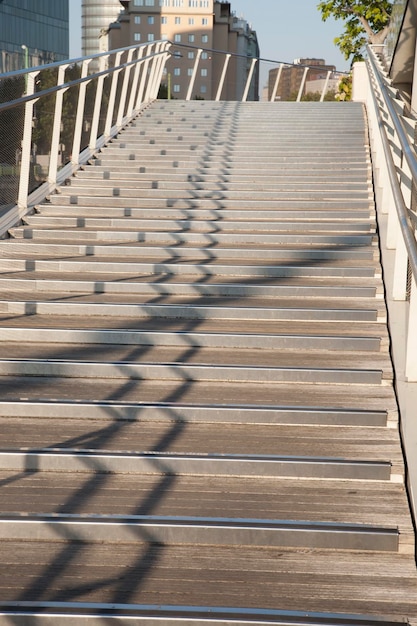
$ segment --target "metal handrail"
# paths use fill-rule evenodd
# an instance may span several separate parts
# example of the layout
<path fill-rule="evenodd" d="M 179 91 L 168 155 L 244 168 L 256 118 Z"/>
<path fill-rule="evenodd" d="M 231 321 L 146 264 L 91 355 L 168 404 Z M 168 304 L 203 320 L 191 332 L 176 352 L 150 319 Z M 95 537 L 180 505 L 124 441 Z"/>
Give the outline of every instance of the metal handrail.
<path fill-rule="evenodd" d="M 0 104 L 0 113 L 19 107 L 24 107 L 24 115 L 18 190 L 16 201 L 17 216 L 22 217 L 29 206 L 36 204 L 92 157 L 136 115 L 142 107 L 157 97 L 167 59 L 180 48 L 196 50 L 194 67 L 189 83 L 186 99 L 191 99 L 200 61 L 203 52 L 224 55 L 224 63 L 216 93 L 216 101 L 220 100 L 226 81 L 226 76 L 230 59 L 234 57 L 247 59 L 246 84 L 242 84 L 242 101 L 246 101 L 253 82 L 256 65 L 261 62 L 274 63 L 279 67 L 271 101 L 275 98 L 283 67 L 304 68 L 303 85 L 309 68 L 322 69 L 321 66 L 285 63 L 269 59 L 205 48 L 165 40 L 161 40 L 98 53 L 87 57 L 75 58 L 1 74 L 0 81 L 25 77 L 25 90 L 20 97 Z M 35 105 L 47 96 L 55 96 L 55 108 L 51 125 L 49 173 L 44 183 L 29 195 L 33 120 Z M 60 130 L 63 110 L 63 96 L 66 90 L 79 88 L 74 131 L 68 142 L 70 146 L 71 162 L 59 165 Z M 86 91 L 87 85 L 94 81 L 97 86 L 91 122 L 90 139 L 86 148 L 81 148 L 82 123 L 85 115 Z M 57 79 L 54 85 L 36 90 L 37 75 L 50 70 L 57 70 Z M 111 88 L 105 112 L 101 112 L 104 79 L 111 79 Z M 80 66 L 80 76 L 70 80 L 66 79 L 66 70 L 75 66 Z M 104 129 L 98 137 L 100 112 L 106 117 Z M 329 78 L 329 72 L 321 96 L 323 101 Z M 302 85 L 299 90 L 297 101 L 301 100 Z M 5 231 L 1 224 L 0 235 Z M 121 92 L 116 101 L 118 88 Z M 89 71 L 92 61 L 95 66 Z"/>
<path fill-rule="evenodd" d="M 401 230 L 409 257 L 410 267 L 414 278 L 417 283 L 417 241 L 414 234 L 414 227 L 402 193 L 386 130 L 386 125 L 382 117 L 380 108 L 374 90 L 371 91 L 372 96 L 377 114 L 386 163 Z M 385 78 L 381 75 L 376 63 L 372 49 L 369 49 L 367 61 L 371 69 L 397 135 L 403 153 L 409 167 L 413 182 L 417 184 L 417 158 L 414 146 L 410 145 L 402 122 L 393 104 L 387 88 Z"/>
<path fill-rule="evenodd" d="M 165 53 L 163 52 L 155 52 L 151 54 L 132 61 L 123 63 L 113 67 L 108 68 L 68 82 L 57 85 L 33 94 L 25 95 L 17 99 L 4 103 L 0 103 L 0 112 L 10 109 L 16 106 L 24 104 L 53 94 L 81 84 L 90 82 L 95 79 L 108 76 L 115 73 L 136 65 L 139 61 L 142 63 L 147 60 L 150 60 Z M 0 79 L 9 79 L 34 73 L 38 74 L 42 71 L 49 70 L 66 66 L 71 66 L 85 61 L 85 57 L 79 59 L 62 61 L 51 64 L 34 67 L 24 70 L 20 70 L 0 75 Z M 88 58 L 90 61 L 102 57 L 107 57 L 111 54 L 127 51 L 131 49 L 138 49 L 141 47 L 147 47 L 146 43 L 141 46 L 137 46 L 90 56 Z"/>
<path fill-rule="evenodd" d="M 28 94 L 14 100 L 0 104 L 0 112 L 28 102 L 34 101 L 41 97 L 47 96 L 80 84 L 120 71 L 137 64 L 138 59 L 135 59 L 90 75 L 73 80 L 69 83 L 64 83 L 33 94 Z M 292 62 L 282 61 L 259 56 L 253 57 L 237 53 L 232 53 L 218 49 L 199 47 L 188 44 L 180 44 L 172 41 L 162 40 L 154 43 L 166 43 L 169 47 L 182 48 L 222 55 L 226 58 L 238 58 L 251 59 L 252 65 L 261 63 L 270 63 L 282 67 L 293 67 L 306 70 L 315 70 L 324 69 L 320 65 L 314 65 L 296 64 Z M 87 57 L 79 57 L 66 60 L 0 74 L 0 79 L 4 80 L 18 77 L 53 69 L 58 69 L 64 65 L 68 66 L 79 65 L 85 61 Z M 116 49 L 91 55 L 87 58 L 92 61 L 127 52 L 147 47 L 148 43 Z M 139 59 L 142 63 L 163 53 L 154 53 Z M 334 70 L 336 74 L 350 75 L 349 71 Z M 332 72 L 327 72 L 327 80 L 329 76 Z M 174 49 L 169 54 L 174 55 Z"/>
<path fill-rule="evenodd" d="M 12 211 L 19 217 L 25 213 L 29 205 L 37 202 L 77 169 L 105 145 L 137 112 L 144 105 L 156 98 L 161 80 L 163 68 L 169 55 L 170 42 L 159 41 L 104 52 L 79 59 L 66 60 L 1 75 L 0 79 L 9 80 L 25 77 L 25 93 L 20 97 L 0 104 L 0 113 L 19 107 L 24 107 L 23 132 L 21 143 L 21 164 L 16 205 Z M 49 171 L 46 182 L 29 197 L 29 190 L 34 104 L 54 94 L 56 98 L 51 128 L 51 141 Z M 63 100 L 64 93 L 71 88 L 79 88 L 79 92 L 75 125 L 71 139 L 72 145 L 71 162 L 60 169 L 58 163 Z M 87 147 L 80 152 L 81 130 L 85 113 L 85 91 L 88 84 L 96 80 L 97 87 L 91 124 L 90 140 Z M 98 137 L 99 118 L 101 113 L 104 81 L 106 77 L 112 77 L 111 89 L 105 111 L 106 121 L 104 132 Z M 36 91 L 36 77 L 43 72 L 57 69 L 57 81 L 53 86 Z M 65 79 L 65 71 L 77 64 L 81 65 L 81 76 L 69 81 Z M 88 74 L 88 67 L 92 61 L 98 61 L 99 65 Z M 121 93 L 116 105 L 116 91 L 119 83 L 121 88 Z M 128 54 L 125 61 L 121 63 L 122 55 Z M 123 82 L 118 83 L 121 75 Z M 106 65 L 111 57 L 112 61 Z"/>

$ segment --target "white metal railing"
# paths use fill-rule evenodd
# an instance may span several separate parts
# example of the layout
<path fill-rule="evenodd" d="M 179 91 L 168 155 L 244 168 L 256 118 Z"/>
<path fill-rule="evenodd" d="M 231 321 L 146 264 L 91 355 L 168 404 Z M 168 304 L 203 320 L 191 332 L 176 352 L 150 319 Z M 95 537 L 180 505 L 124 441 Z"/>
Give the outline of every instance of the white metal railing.
<path fill-rule="evenodd" d="M 20 175 L 17 202 L 17 208 L 23 212 L 27 209 L 29 200 L 29 180 L 31 161 L 34 112 L 35 106 L 44 98 L 55 95 L 54 113 L 50 126 L 50 142 L 49 165 L 46 186 L 39 192 L 45 196 L 48 192 L 48 188 L 54 188 L 94 154 L 106 143 L 119 132 L 122 126 L 129 122 L 140 108 L 157 97 L 164 66 L 169 53 L 170 42 L 157 42 L 148 44 L 104 53 L 85 58 L 62 62 L 6 74 L 1 77 L 5 81 L 25 76 L 25 93 L 22 97 L 6 102 L 0 103 L 0 114 L 4 111 L 24 106 L 23 134 L 21 144 Z M 73 88 L 78 88 L 78 95 L 72 141 L 71 160 L 64 168 L 60 168 L 58 161 L 63 110 L 64 93 Z M 81 147 L 82 124 L 85 118 L 86 89 L 93 81 L 96 86 L 88 147 Z M 57 80 L 55 86 L 36 92 L 36 83 L 39 75 L 50 70 L 57 70 Z M 67 69 L 76 64 L 81 64 L 80 77 L 68 82 L 66 76 Z M 106 79 L 112 81 L 109 93 L 105 99 L 103 87 Z M 99 133 L 99 120 L 104 114 L 105 120 L 103 132 Z M 92 63 L 99 66 L 89 74 L 89 67 Z"/>
<path fill-rule="evenodd" d="M 417 221 L 415 192 L 417 188 L 417 156 L 415 148 L 415 138 L 416 122 L 407 112 L 406 103 L 400 99 L 398 90 L 393 87 L 384 67 L 381 46 L 369 48 L 366 66 L 358 66 L 354 72 L 354 91 L 359 89 L 358 82 L 365 86 L 361 97 L 366 103 L 369 124 L 375 186 L 378 206 L 387 223 L 384 246 L 393 252 L 392 280 L 390 280 L 388 297 L 395 301 L 408 303 L 407 309 L 407 318 L 404 329 L 405 337 L 405 351 L 403 368 L 406 381 L 417 382 L 417 247 L 416 233 Z"/>
<path fill-rule="evenodd" d="M 183 50 L 193 51 L 194 62 L 185 98 L 191 100 L 203 54 L 219 55 L 217 84 L 212 86 L 215 100 L 219 101 L 225 94 L 225 85 L 231 86 L 233 80 L 230 69 L 230 60 L 234 58 L 235 63 L 243 63 L 245 69 L 242 74 L 239 99 L 255 98 L 256 73 L 262 62 L 277 70 L 274 86 L 270 88 L 269 101 L 275 101 L 283 73 L 295 65 L 214 50 L 210 50 L 166 41 L 157 41 L 102 53 L 87 57 L 59 62 L 0 75 L 0 85 L 12 81 L 20 81 L 20 97 L 5 98 L 3 93 L 0 103 L 0 125 L 4 112 L 14 110 L 21 118 L 15 138 L 16 160 L 14 164 L 9 152 L 8 159 L 3 159 L 0 145 L 0 205 L 3 210 L 7 204 L 9 211 L 0 216 L 0 237 L 26 213 L 29 208 L 41 201 L 84 163 L 88 161 L 146 106 L 157 97 L 165 76 L 167 59 Z M 41 152 L 36 142 L 36 126 L 41 116 L 39 112 L 49 97 L 52 103 L 47 111 L 49 121 L 44 127 Z M 5 202 L 2 198 L 2 185 L 11 168 L 15 173 L 16 190 L 12 199 Z M 300 76 L 296 100 L 301 101 L 310 67 L 297 64 L 297 71 Z M 70 93 L 73 106 L 71 129 L 65 111 L 64 102 Z M 319 101 L 324 100 L 331 72 L 327 72 L 327 78 Z M 43 80 L 48 72 L 53 72 L 53 81 L 45 86 Z M 76 67 L 76 76 L 72 73 Z"/>

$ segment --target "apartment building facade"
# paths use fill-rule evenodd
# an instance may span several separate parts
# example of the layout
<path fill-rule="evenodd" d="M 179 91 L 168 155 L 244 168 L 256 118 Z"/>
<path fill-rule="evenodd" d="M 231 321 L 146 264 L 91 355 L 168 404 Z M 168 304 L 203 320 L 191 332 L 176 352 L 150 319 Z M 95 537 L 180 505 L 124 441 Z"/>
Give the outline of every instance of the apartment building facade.
<path fill-rule="evenodd" d="M 185 98 L 198 56 L 198 50 L 202 50 L 198 65 L 192 98 L 213 99 L 216 95 L 225 57 L 224 52 L 242 55 L 231 60 L 221 98 L 231 100 L 239 99 L 242 94 L 250 66 L 252 57 L 260 55 L 256 34 L 244 20 L 238 20 L 232 12 L 230 2 L 220 2 L 216 0 L 119 0 L 124 9 L 120 15 L 118 21 L 109 27 L 109 47 L 113 49 L 129 45 L 164 40 L 172 41 L 171 57 L 168 61 L 164 81 L 168 91 L 175 98 Z M 249 98 L 256 99 L 259 80 L 255 71 Z M 222 51 L 217 53 L 212 50 Z"/>

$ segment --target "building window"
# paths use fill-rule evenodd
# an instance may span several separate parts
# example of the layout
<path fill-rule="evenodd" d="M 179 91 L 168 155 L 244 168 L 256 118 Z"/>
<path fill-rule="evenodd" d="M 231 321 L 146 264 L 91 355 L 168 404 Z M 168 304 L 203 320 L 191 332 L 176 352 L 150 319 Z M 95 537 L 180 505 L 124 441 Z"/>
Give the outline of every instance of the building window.
<path fill-rule="evenodd" d="M 208 43 L 209 37 L 208 39 L 208 35 L 202 35 L 202 43 Z"/>
<path fill-rule="evenodd" d="M 205 93 L 203 94 L 207 93 L 207 89 L 206 85 L 201 85 L 200 89 L 200 93 Z"/>
<path fill-rule="evenodd" d="M 202 25 L 208 25 L 208 18 L 202 18 Z"/>
<path fill-rule="evenodd" d="M 173 0 L 173 5 L 171 6 L 176 7 L 183 7 L 183 0 Z"/>
<path fill-rule="evenodd" d="M 139 33 L 134 33 L 134 41 L 140 41 L 141 39 L 141 34 Z"/>
<path fill-rule="evenodd" d="M 151 42 L 155 40 L 155 38 L 154 34 L 150 33 L 149 35 L 148 33 L 148 41 Z"/>
<path fill-rule="evenodd" d="M 155 19 L 154 16 L 148 16 L 147 19 L 147 21 L 149 25 L 153 25 L 155 23 Z"/>
<path fill-rule="evenodd" d="M 177 25 L 181 24 L 181 17 L 175 17 L 175 24 Z"/>
<path fill-rule="evenodd" d="M 187 72 L 188 76 L 192 76 L 193 74 L 193 68 L 188 68 Z"/>
<path fill-rule="evenodd" d="M 166 41 L 168 40 L 168 35 L 163 33 L 161 35 L 161 40 Z"/>
<path fill-rule="evenodd" d="M 201 57 L 202 60 L 207 60 L 208 58 L 208 53 L 206 52 L 202 52 Z"/>
<path fill-rule="evenodd" d="M 176 84 L 174 84 L 173 89 L 174 93 L 179 93 L 180 91 L 180 85 Z"/>
<path fill-rule="evenodd" d="M 141 16 L 137 16 L 137 14 L 134 18 L 134 23 L 136 24 L 140 24 L 141 22 Z"/>
<path fill-rule="evenodd" d="M 174 42 L 178 42 L 177 43 L 181 42 L 181 34 L 175 34 L 174 37 Z"/>
<path fill-rule="evenodd" d="M 145 0 L 145 6 L 154 6 L 154 0 Z"/>
<path fill-rule="evenodd" d="M 203 77 L 207 77 L 208 73 L 207 69 L 201 69 L 201 76 Z"/>
<path fill-rule="evenodd" d="M 143 6 L 144 4 L 144 0 L 134 0 L 134 6 Z"/>
<path fill-rule="evenodd" d="M 162 16 L 161 19 L 161 24 L 165 24 L 165 26 L 168 22 L 168 18 L 166 16 Z"/>
<path fill-rule="evenodd" d="M 188 42 L 190 43 L 194 43 L 195 41 L 195 35 L 193 34 L 189 34 L 188 37 Z"/>
<path fill-rule="evenodd" d="M 189 18 L 188 20 L 188 24 L 190 25 L 194 25 L 195 21 L 195 19 L 193 18 Z"/>
<path fill-rule="evenodd" d="M 196 8 L 198 7 L 198 0 L 189 0 L 188 5 L 189 7 Z"/>
<path fill-rule="evenodd" d="M 189 59 L 193 60 L 195 57 L 195 53 L 193 51 L 189 51 L 188 54 L 188 59 Z"/>
<path fill-rule="evenodd" d="M 159 6 L 162 7 L 169 7 L 170 5 L 170 0 L 159 0 Z"/>
<path fill-rule="evenodd" d="M 208 8 L 209 6 L 209 0 L 200 0 L 200 8 Z"/>
<path fill-rule="evenodd" d="M 180 76 L 181 74 L 181 69 L 179 68 L 174 68 L 174 76 Z"/>

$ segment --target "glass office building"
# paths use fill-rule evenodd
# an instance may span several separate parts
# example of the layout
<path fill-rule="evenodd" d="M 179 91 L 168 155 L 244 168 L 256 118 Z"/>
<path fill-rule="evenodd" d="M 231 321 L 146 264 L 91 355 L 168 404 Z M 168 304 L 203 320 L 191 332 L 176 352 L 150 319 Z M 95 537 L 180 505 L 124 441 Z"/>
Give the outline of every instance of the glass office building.
<path fill-rule="evenodd" d="M 5 72 L 43 64 L 68 58 L 69 54 L 69 0 L 0 0 L 0 72 Z"/>

